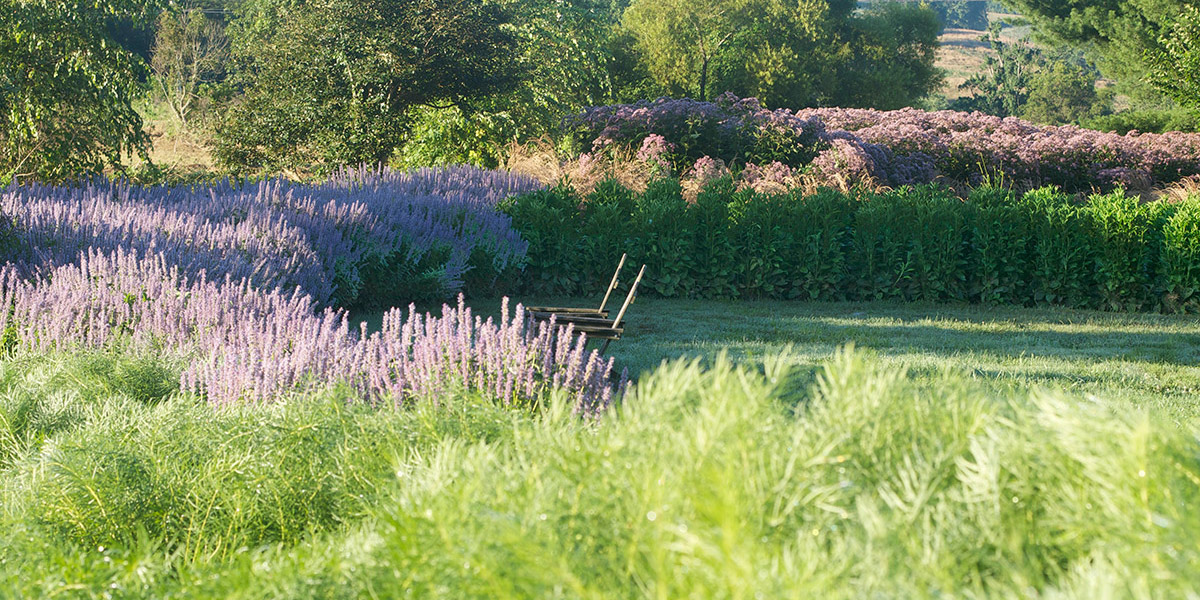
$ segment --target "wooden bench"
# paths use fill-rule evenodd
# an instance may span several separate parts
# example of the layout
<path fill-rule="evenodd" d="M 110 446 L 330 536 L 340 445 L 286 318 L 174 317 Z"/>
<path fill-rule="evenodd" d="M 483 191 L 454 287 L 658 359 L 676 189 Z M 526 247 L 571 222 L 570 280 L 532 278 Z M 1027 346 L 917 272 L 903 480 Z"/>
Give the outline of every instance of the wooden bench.
<path fill-rule="evenodd" d="M 628 308 L 636 297 L 637 290 L 647 268 L 643 265 L 631 287 L 621 308 L 614 319 L 610 321 L 604 308 L 610 295 L 617 284 L 617 276 L 625 261 L 624 255 L 599 309 L 562 309 L 547 307 L 532 307 L 526 309 L 535 320 L 548 321 L 552 319 L 559 325 L 572 325 L 575 333 L 584 334 L 590 339 L 601 339 L 605 340 L 599 352 L 604 353 L 611 341 L 620 339 L 623 333 L 622 321 Z"/>
<path fill-rule="evenodd" d="M 610 284 L 605 294 L 599 307 L 595 309 L 589 308 L 561 307 L 526 307 L 527 312 L 539 315 L 544 314 L 554 314 L 562 316 L 568 315 L 593 316 L 597 316 L 607 318 L 608 314 L 606 307 L 612 293 L 619 284 L 619 276 L 628 256 L 624 253 L 621 258 L 618 266 L 612 277 Z"/>

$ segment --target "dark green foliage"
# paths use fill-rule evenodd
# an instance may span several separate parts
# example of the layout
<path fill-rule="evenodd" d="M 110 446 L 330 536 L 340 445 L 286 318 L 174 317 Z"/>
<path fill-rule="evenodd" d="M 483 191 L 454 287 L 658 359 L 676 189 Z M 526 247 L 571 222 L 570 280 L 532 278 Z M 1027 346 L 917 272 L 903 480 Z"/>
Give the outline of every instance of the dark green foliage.
<path fill-rule="evenodd" d="M 1119 192 L 1082 201 L 1048 187 L 1018 196 L 1006 188 L 985 186 L 974 190 L 965 201 L 936 186 L 911 187 L 860 197 L 832 191 L 770 195 L 735 189 L 729 177 L 711 182 L 691 204 L 683 200 L 675 180 L 659 180 L 638 196 L 608 181 L 582 203 L 565 187 L 514 198 L 504 204 L 516 227 L 531 243 L 525 272 L 505 274 L 515 293 L 601 295 L 622 252 L 630 256 L 623 282 L 629 283 L 634 266 L 647 264 L 644 292 L 665 297 L 855 300 L 965 301 L 992 304 L 1064 306 L 1124 311 L 1159 309 L 1169 312 L 1200 309 L 1200 244 L 1195 243 L 1200 216 L 1195 199 L 1177 206 L 1163 203 L 1144 204 Z"/>
<path fill-rule="evenodd" d="M 855 215 L 852 260 L 858 274 L 855 287 L 863 298 L 902 298 L 908 300 L 965 300 L 966 280 L 964 252 L 967 230 L 962 202 L 933 186 L 924 186 L 917 188 L 903 188 L 897 192 L 871 197 Z"/>
<path fill-rule="evenodd" d="M 937 15 L 944 27 L 977 30 L 986 30 L 989 25 L 987 2 L 968 0 L 932 0 L 929 5 Z"/>
<path fill-rule="evenodd" d="M 1200 312 L 1200 204 L 1194 200 L 1181 204 L 1166 218 L 1162 233 L 1162 251 L 1159 261 L 1159 266 L 1165 289 L 1162 299 L 1164 310 L 1171 312 Z"/>
<path fill-rule="evenodd" d="M 1030 224 L 1019 206 L 1015 205 L 1015 197 L 1011 191 L 1000 187 L 982 187 L 972 191 L 968 202 L 974 209 L 971 213 L 971 244 L 969 254 L 969 295 L 972 299 L 989 304 L 1021 304 L 1029 292 L 1029 281 L 1026 276 L 1029 265 Z"/>
<path fill-rule="evenodd" d="M 727 176 L 711 182 L 698 194 L 695 204 L 690 208 L 693 218 L 694 232 L 692 262 L 695 274 L 695 289 L 692 295 L 705 298 L 723 298 L 736 296 L 737 254 L 729 229 L 730 209 L 730 199 L 736 195 L 732 178 Z"/>
<path fill-rule="evenodd" d="M 646 290 L 665 297 L 684 296 L 690 295 L 694 285 L 690 266 L 692 262 L 692 241 L 694 228 L 691 223 L 693 214 L 683 196 L 679 181 L 672 179 L 660 179 L 650 183 L 646 191 L 638 197 L 633 220 L 638 225 L 637 234 L 631 243 L 630 258 L 635 264 L 645 264 L 647 268 L 642 284 Z"/>
<path fill-rule="evenodd" d="M 1188 6 L 1176 14 L 1158 40 L 1159 47 L 1148 52 L 1147 57 L 1151 67 L 1148 79 L 1158 90 L 1173 99 L 1181 105 L 1193 110 L 1200 109 L 1200 17 L 1200 7 Z"/>
<path fill-rule="evenodd" d="M 831 190 L 822 190 L 811 196 L 803 196 L 798 193 L 789 198 L 789 205 L 784 217 L 784 228 L 794 238 L 790 254 L 785 257 L 783 263 L 790 280 L 787 297 L 811 300 L 838 300 L 847 298 L 846 281 L 849 269 L 846 249 L 858 200 Z"/>
<path fill-rule="evenodd" d="M 1090 307 L 1099 303 L 1092 292 L 1095 259 L 1089 220 L 1068 196 L 1049 187 L 1026 194 L 1021 201 L 1023 211 L 1029 220 L 1032 237 L 1030 270 L 1028 276 L 1030 280 L 1032 301 L 1036 304 L 1065 305 L 1076 307 Z"/>
<path fill-rule="evenodd" d="M 1152 238 L 1152 209 L 1135 198 L 1127 197 L 1121 189 L 1107 195 L 1093 196 L 1084 208 L 1084 213 L 1091 220 L 1090 229 L 1095 237 L 1095 270 L 1098 298 L 1102 308 L 1113 310 L 1139 310 L 1149 305 L 1152 280 L 1151 261 L 1155 245 Z"/>
<path fill-rule="evenodd" d="M 411 109 L 422 105 L 463 105 L 475 99 L 510 90 L 524 75 L 510 63 L 518 42 L 510 27 L 513 15 L 505 4 L 440 0 L 398 1 L 365 0 L 322 2 L 303 0 L 256 0 L 245 5 L 235 35 L 234 52 L 242 68 L 238 79 L 246 86 L 245 97 L 235 104 L 217 131 L 216 157 L 228 167 L 245 170 L 297 167 L 329 170 L 341 164 L 383 163 L 402 145 Z"/>
<path fill-rule="evenodd" d="M 155 0 L 52 1 L 46 0 L 0 0 L 0 184 L 30 178 L 46 181 L 64 180 L 114 167 L 119 169 L 124 154 L 139 153 L 144 157 L 150 140 L 132 103 L 147 70 L 142 59 L 126 49 L 114 37 L 119 25 L 134 26 L 151 20 L 160 3 Z"/>
<path fill-rule="evenodd" d="M 599 183 L 582 207 L 582 235 L 577 250 L 581 258 L 582 282 L 583 290 L 596 289 L 606 289 L 611 280 L 612 274 L 629 245 L 628 241 L 635 236 L 633 214 L 637 207 L 635 194 L 612 180 Z M 622 281 L 629 280 L 629 273 L 623 273 Z"/>
<path fill-rule="evenodd" d="M 1004 4 L 1030 20 L 1039 35 L 1051 41 L 1086 49 L 1090 59 L 1096 62 L 1106 77 L 1115 81 L 1119 90 L 1128 95 L 1138 104 L 1161 102 L 1162 97 L 1152 85 L 1152 80 L 1146 76 L 1162 54 L 1173 55 L 1177 61 L 1186 54 L 1172 51 L 1188 49 L 1189 39 L 1178 35 L 1173 36 L 1178 43 L 1171 48 L 1164 48 L 1164 42 L 1172 38 L 1174 24 L 1180 16 L 1200 6 L 1195 0 L 1005 0 Z M 1175 66 L 1180 67 L 1180 72 L 1187 72 L 1187 64 L 1180 60 Z M 1184 79 L 1176 76 L 1173 81 Z"/>
<path fill-rule="evenodd" d="M 787 227 L 785 215 L 792 198 L 781 195 L 757 197 L 752 194 L 738 194 L 730 204 L 732 239 L 735 248 L 736 272 L 739 276 L 735 283 L 745 297 L 755 298 L 783 296 L 789 282 L 785 268 L 785 259 L 793 253 L 794 237 Z"/>
<path fill-rule="evenodd" d="M 581 203 L 570 186 L 563 185 L 555 188 L 535 192 L 505 201 L 500 207 L 511 216 L 513 225 L 529 243 L 526 267 L 520 278 L 520 289 L 530 293 L 545 295 L 569 295 L 592 290 L 580 290 L 582 261 L 579 251 L 581 240 L 579 213 Z M 603 270 L 597 266 L 592 270 Z"/>

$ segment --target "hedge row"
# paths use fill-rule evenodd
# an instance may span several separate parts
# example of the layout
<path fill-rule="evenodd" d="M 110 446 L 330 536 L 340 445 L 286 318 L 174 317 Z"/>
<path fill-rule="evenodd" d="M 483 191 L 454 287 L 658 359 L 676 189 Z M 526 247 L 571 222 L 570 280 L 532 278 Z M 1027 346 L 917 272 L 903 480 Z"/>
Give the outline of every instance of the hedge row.
<path fill-rule="evenodd" d="M 627 251 L 633 264 L 647 264 L 643 292 L 663 297 L 768 298 L 826 300 L 902 299 L 1194 313 L 1200 306 L 1200 198 L 1181 203 L 1142 203 L 1117 192 L 1080 201 L 1047 187 L 1017 197 L 1005 189 L 978 188 L 964 201 L 935 186 L 908 187 L 884 194 L 823 192 L 812 195 L 762 195 L 749 190 L 736 191 L 730 179 L 720 180 L 707 187 L 692 204 L 684 200 L 678 181 L 660 180 L 638 195 L 612 182 L 601 184 L 588 198 L 580 198 L 568 187 L 537 191 L 505 201 L 501 206 L 530 245 L 524 271 L 510 283 L 521 293 L 543 295 L 597 295 L 606 287 L 621 254 Z"/>

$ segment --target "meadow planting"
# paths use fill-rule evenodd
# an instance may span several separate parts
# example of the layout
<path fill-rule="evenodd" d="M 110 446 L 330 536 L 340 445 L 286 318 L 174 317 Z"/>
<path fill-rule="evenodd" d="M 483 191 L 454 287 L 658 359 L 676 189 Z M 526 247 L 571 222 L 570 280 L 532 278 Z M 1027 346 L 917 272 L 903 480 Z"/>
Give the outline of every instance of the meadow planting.
<path fill-rule="evenodd" d="M 637 190 L 600 177 L 587 191 L 509 172 L 457 167 L 412 171 L 342 170 L 320 184 L 270 180 L 172 188 L 89 181 L 70 186 L 9 185 L 0 195 L 0 524 L 0 597 L 454 598 L 1035 597 L 1191 597 L 1200 581 L 1200 454 L 1194 420 L 1196 326 L 1188 314 L 1200 311 L 1200 198 L 1151 202 L 1125 194 L 1122 183 L 1170 184 L 1200 172 L 1194 138 L 1105 135 L 960 114 L 824 110 L 768 112 L 754 101 L 725 97 L 714 103 L 667 101 L 593 109 L 570 121 L 580 169 L 636 161 L 647 178 Z M 600 296 L 622 254 L 648 267 L 642 290 L 656 299 L 633 306 L 618 351 L 637 373 L 553 321 L 538 323 L 503 293 L 582 305 Z M 1007 311 L 1004 323 L 912 317 L 945 305 Z M 900 338 L 886 359 L 845 343 L 877 344 L 888 334 Z M 1087 348 L 1102 342 L 1110 370 L 1101 377 Z M 1126 386 L 1141 408 L 1097 396 Z M 982 347 L 962 340 L 990 329 L 1005 339 Z M 1076 309 L 1165 313 L 1099 317 Z M 679 302 L 690 302 L 720 316 L 697 317 Z M 444 302 L 440 314 L 415 308 Z"/>

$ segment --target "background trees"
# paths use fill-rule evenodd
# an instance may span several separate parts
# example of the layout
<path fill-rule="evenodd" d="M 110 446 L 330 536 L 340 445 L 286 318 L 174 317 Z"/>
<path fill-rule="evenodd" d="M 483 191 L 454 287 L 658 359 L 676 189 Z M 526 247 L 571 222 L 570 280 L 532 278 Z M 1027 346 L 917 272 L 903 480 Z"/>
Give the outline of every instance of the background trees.
<path fill-rule="evenodd" d="M 155 0 L 0 0 L 0 183 L 31 178 L 53 181 L 121 165 L 121 155 L 133 152 L 144 153 L 148 139 L 142 128 L 142 119 L 131 105 L 141 80 L 146 74 L 145 63 L 113 37 L 120 24 L 145 22 L 155 16 L 160 5 Z"/>
<path fill-rule="evenodd" d="M 1152 57 L 1163 49 L 1163 40 L 1185 7 L 1200 7 L 1199 0 L 1004 0 L 1005 4 L 1031 20 L 1039 34 L 1052 41 L 1082 48 L 1098 65 L 1102 73 L 1116 81 L 1120 90 L 1140 105 L 1151 105 L 1163 99 L 1158 90 L 1146 77 Z"/>
<path fill-rule="evenodd" d="M 237 59 L 241 62 L 239 80 L 245 87 L 245 96 L 236 102 L 217 132 L 217 157 L 231 167 L 269 168 L 385 162 L 403 141 L 410 109 L 419 106 L 463 106 L 476 99 L 510 90 L 524 75 L 512 59 L 519 46 L 511 10 L 504 4 L 471 0 L 329 0 L 249 0 L 242 10 Z"/>
<path fill-rule="evenodd" d="M 188 0 L 163 12 L 156 21 L 157 34 L 154 41 L 151 63 L 157 89 L 176 118 L 185 125 L 197 101 L 201 100 L 200 91 L 202 86 L 220 80 L 227 72 L 230 46 L 223 21 L 211 15 L 204 5 L 195 0 Z"/>
<path fill-rule="evenodd" d="M 1182 105 L 1194 109 L 1200 109 L 1200 8 L 1190 6 L 1183 9 L 1159 39 L 1159 47 L 1148 52 L 1148 59 L 1151 64 L 1149 81 L 1161 91 Z"/>
<path fill-rule="evenodd" d="M 770 106 L 801 107 L 823 105 L 870 106 L 893 109 L 917 101 L 932 92 L 941 81 L 933 65 L 940 25 L 934 12 L 923 6 L 888 3 L 859 13 L 853 0 L 835 0 L 797 3 L 780 0 L 635 0 L 624 13 L 622 24 L 636 40 L 641 62 L 654 81 L 668 94 L 706 99 L 721 91 L 757 97 Z"/>

